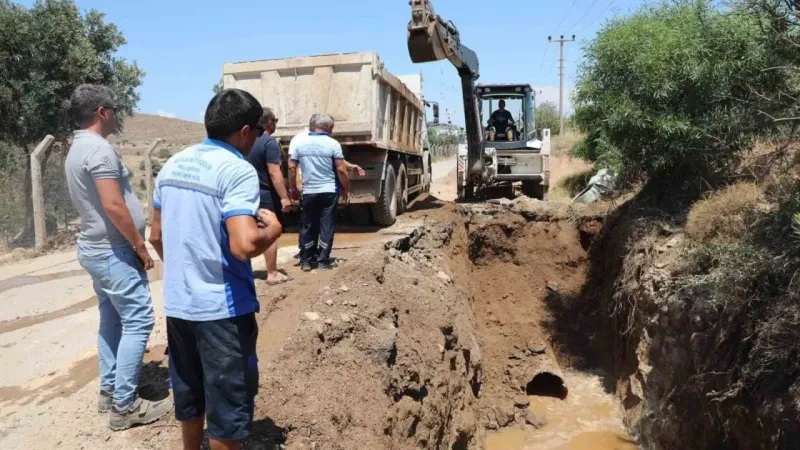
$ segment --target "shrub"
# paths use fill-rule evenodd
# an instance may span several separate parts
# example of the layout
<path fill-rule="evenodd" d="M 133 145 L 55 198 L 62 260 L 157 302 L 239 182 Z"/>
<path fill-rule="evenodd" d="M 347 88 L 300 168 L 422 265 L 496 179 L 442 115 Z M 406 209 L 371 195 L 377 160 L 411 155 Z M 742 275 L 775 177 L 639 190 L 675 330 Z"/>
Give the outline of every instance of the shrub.
<path fill-rule="evenodd" d="M 165 160 L 170 158 L 172 156 L 171 155 L 170 151 L 166 148 L 161 148 L 163 149 L 160 149 L 157 156 L 160 158 Z"/>
<path fill-rule="evenodd" d="M 146 164 L 144 160 L 141 160 L 138 166 L 139 170 L 144 171 L 146 168 Z"/>
<path fill-rule="evenodd" d="M 757 185 L 750 183 L 740 183 L 728 187 L 723 190 L 713 194 L 707 199 L 696 202 L 692 207 L 689 213 L 686 225 L 686 234 L 696 241 L 702 243 L 731 244 L 739 240 L 749 232 L 755 221 L 755 214 L 760 204 L 764 203 L 765 199 L 763 190 Z"/>
<path fill-rule="evenodd" d="M 551 131 L 551 135 L 557 135 L 559 132 L 559 128 L 560 120 L 557 105 L 553 102 L 546 101 L 537 106 L 535 112 L 535 126 L 537 130 L 541 130 L 549 128 Z"/>
<path fill-rule="evenodd" d="M 694 0 L 646 6 L 628 18 L 616 19 L 607 24 L 586 48 L 576 87 L 574 121 L 587 136 L 575 149 L 576 154 L 606 166 L 622 170 L 622 176 L 630 179 L 645 176 L 655 179 L 663 179 L 676 174 L 695 176 L 720 173 L 760 133 L 775 125 L 761 112 L 759 92 L 782 89 L 791 83 L 791 79 L 768 69 L 773 62 L 756 16 L 717 9 L 706 1 Z"/>

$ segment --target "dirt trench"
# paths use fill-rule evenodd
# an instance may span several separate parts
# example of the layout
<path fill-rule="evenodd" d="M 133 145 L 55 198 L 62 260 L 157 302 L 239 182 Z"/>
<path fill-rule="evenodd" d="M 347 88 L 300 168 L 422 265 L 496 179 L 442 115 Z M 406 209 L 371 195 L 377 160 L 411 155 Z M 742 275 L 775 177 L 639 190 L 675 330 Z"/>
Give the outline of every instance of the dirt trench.
<path fill-rule="evenodd" d="M 559 353 L 560 346 L 554 341 L 557 304 L 580 291 L 587 279 L 587 246 L 602 224 L 602 216 L 526 200 L 507 205 L 446 206 L 429 212 L 424 226 L 390 243 L 360 252 L 312 295 L 298 327 L 278 350 L 261 348 L 261 381 L 256 413 L 256 437 L 248 448 L 269 448 L 277 443 L 288 449 L 484 449 L 489 436 L 503 430 L 534 432 L 547 422 L 531 408 L 531 398 L 565 399 L 570 393 L 560 363 L 570 366 L 586 362 Z"/>

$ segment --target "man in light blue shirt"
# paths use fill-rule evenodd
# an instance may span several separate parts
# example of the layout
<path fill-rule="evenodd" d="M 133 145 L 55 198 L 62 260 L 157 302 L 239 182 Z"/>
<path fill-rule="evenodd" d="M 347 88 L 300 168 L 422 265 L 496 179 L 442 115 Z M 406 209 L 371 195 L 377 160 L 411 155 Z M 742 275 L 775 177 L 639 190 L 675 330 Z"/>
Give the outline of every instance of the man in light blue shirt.
<path fill-rule="evenodd" d="M 295 137 L 294 152 L 290 155 L 289 168 L 290 186 L 297 186 L 297 168 L 300 167 L 302 174 L 302 198 L 301 237 L 302 241 L 301 270 L 310 271 L 316 266 L 322 269 L 331 269 L 337 267 L 337 261 L 330 258 L 335 230 L 336 209 L 341 195 L 344 204 L 348 204 L 350 199 L 350 188 L 347 164 L 344 158 L 341 146 L 336 140 L 330 137 L 334 127 L 334 120 L 329 114 L 319 114 L 313 128 L 308 135 Z"/>
<path fill-rule="evenodd" d="M 199 449 L 202 442 L 205 417 L 212 449 L 240 449 L 242 440 L 249 436 L 258 384 L 256 348 L 257 327 L 255 313 L 259 311 L 250 259 L 262 254 L 281 235 L 281 226 L 273 213 L 259 209 L 259 181 L 255 170 L 244 157 L 249 154 L 256 139 L 265 131 L 259 124 L 263 110 L 257 100 L 244 90 L 228 89 L 215 96 L 208 106 L 204 120 L 208 137 L 200 144 L 187 148 L 170 158 L 159 173 L 154 194 L 154 213 L 150 241 L 164 262 L 164 307 L 166 313 L 171 377 L 177 420 L 182 421 L 184 449 Z"/>

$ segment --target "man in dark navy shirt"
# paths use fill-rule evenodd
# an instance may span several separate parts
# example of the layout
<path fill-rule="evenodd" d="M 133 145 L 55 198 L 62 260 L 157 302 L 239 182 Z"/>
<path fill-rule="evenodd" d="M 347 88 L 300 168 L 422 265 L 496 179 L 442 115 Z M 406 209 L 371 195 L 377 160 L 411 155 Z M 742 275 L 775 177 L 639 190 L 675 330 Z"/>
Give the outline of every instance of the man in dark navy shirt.
<path fill-rule="evenodd" d="M 265 130 L 264 134 L 257 139 L 248 158 L 258 174 L 260 193 L 260 208 L 274 212 L 282 224 L 283 222 L 283 213 L 290 211 L 291 203 L 287 191 L 284 178 L 281 169 L 282 157 L 280 145 L 272 136 L 276 129 L 278 121 L 273 110 L 265 107 L 263 113 L 260 124 Z M 267 284 L 272 285 L 282 284 L 292 279 L 277 270 L 277 258 L 278 244 L 276 240 L 264 253 L 267 269 Z"/>
<path fill-rule="evenodd" d="M 496 134 L 505 135 L 509 141 L 513 140 L 513 128 L 514 122 L 512 114 L 508 110 L 504 109 L 506 105 L 504 100 L 500 100 L 499 105 L 499 109 L 492 113 L 489 120 L 489 140 L 494 142 Z"/>

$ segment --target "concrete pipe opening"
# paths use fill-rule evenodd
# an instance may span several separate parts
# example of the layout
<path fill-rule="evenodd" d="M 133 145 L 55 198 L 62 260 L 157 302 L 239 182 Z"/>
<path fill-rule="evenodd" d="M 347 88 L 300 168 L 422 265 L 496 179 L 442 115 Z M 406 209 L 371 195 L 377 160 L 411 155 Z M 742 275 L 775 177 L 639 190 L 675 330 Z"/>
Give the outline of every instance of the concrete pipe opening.
<path fill-rule="evenodd" d="M 533 378 L 526 386 L 526 394 L 530 396 L 552 397 L 564 400 L 568 394 L 568 390 L 562 378 L 555 374 L 548 372 L 542 372 L 533 377 Z"/>

